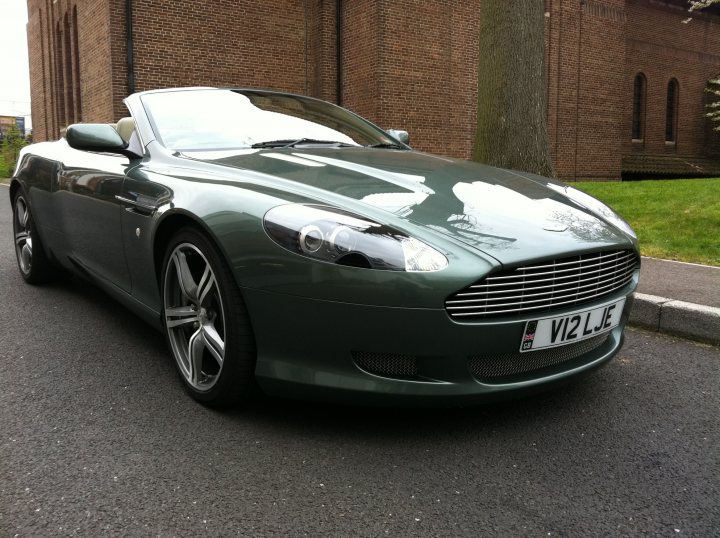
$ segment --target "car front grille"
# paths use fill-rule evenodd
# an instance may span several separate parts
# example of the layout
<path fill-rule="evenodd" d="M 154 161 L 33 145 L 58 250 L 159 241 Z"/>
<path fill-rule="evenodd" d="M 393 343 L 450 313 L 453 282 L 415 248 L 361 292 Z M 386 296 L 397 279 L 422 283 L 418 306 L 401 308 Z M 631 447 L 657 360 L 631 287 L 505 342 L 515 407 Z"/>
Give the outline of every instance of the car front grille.
<path fill-rule="evenodd" d="M 610 333 L 605 333 L 580 342 L 557 347 L 522 353 L 518 352 L 492 355 L 479 355 L 470 357 L 468 361 L 468 367 L 471 373 L 480 381 L 497 381 L 501 377 L 515 376 L 558 365 L 589 353 L 604 344 Z"/>
<path fill-rule="evenodd" d="M 625 286 L 631 281 L 634 272 L 639 266 L 639 259 L 632 250 L 618 250 L 593 253 L 547 261 L 539 264 L 501 271 L 493 274 L 455 294 L 446 300 L 446 309 L 452 318 L 470 321 L 487 317 L 546 311 L 556 307 L 577 305 L 604 297 Z"/>
<path fill-rule="evenodd" d="M 365 352 L 353 352 L 352 355 L 355 362 L 361 369 L 373 374 L 386 377 L 413 377 L 418 374 L 417 364 L 416 356 L 387 353 Z"/>

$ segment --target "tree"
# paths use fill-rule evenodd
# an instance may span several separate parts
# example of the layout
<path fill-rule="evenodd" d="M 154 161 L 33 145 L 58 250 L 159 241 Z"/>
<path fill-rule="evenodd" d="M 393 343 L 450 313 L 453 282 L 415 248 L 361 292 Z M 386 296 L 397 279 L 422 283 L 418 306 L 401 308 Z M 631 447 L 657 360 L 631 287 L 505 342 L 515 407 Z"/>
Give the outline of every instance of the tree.
<path fill-rule="evenodd" d="M 474 160 L 501 167 L 516 169 L 548 176 L 554 175 L 550 154 L 547 121 L 547 97 L 545 80 L 544 15 L 544 2 L 536 1 L 515 2 L 511 10 L 503 0 L 482 0 L 480 12 L 480 20 L 477 128 L 474 152 Z"/>
<path fill-rule="evenodd" d="M 13 172 L 21 149 L 27 144 L 21 133 L 17 127 L 13 125 L 4 134 L 1 146 L 2 159 L 4 162 L 6 170 L 0 170 L 0 177 L 10 176 Z"/>

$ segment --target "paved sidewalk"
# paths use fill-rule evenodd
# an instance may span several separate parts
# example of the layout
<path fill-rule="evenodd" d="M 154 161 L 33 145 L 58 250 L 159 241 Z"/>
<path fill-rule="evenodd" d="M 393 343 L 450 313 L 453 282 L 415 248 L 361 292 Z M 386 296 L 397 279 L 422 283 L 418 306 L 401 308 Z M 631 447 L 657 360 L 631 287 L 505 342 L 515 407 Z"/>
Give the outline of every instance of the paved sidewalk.
<path fill-rule="evenodd" d="M 632 324 L 662 332 L 720 345 L 720 267 L 715 267 L 643 257 L 639 287 L 635 295 L 635 302 L 630 320 Z"/>

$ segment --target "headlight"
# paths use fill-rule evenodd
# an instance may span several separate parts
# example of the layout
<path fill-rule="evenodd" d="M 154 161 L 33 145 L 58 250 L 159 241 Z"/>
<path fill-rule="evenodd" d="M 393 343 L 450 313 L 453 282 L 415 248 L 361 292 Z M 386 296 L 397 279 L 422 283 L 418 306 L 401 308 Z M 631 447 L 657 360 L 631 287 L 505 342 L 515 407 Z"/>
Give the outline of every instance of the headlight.
<path fill-rule="evenodd" d="M 637 240 L 637 236 L 629 224 L 614 211 L 606 205 L 595 198 L 579 190 L 569 186 L 562 187 L 552 184 L 547 186 L 561 193 L 580 205 L 614 225 Z"/>
<path fill-rule="evenodd" d="M 426 244 L 392 228 L 342 210 L 330 207 L 295 204 L 289 204 L 276 207 L 267 212 L 264 218 L 264 227 L 271 238 L 284 248 L 301 255 L 317 260 L 344 265 L 375 269 L 416 272 L 440 271 L 449 264 L 445 256 Z"/>

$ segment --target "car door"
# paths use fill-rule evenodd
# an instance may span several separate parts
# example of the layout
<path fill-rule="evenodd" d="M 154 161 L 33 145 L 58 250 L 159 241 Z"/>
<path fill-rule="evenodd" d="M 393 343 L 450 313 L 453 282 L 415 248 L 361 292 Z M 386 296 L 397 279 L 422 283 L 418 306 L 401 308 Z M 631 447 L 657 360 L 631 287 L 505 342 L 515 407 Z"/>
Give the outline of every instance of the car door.
<path fill-rule="evenodd" d="M 81 270 L 125 291 L 130 291 L 131 282 L 122 242 L 121 218 L 123 210 L 120 198 L 124 179 L 128 171 L 135 163 L 123 155 L 75 150 L 70 149 L 58 172 L 57 204 L 60 222 L 65 238 L 70 261 Z"/>

